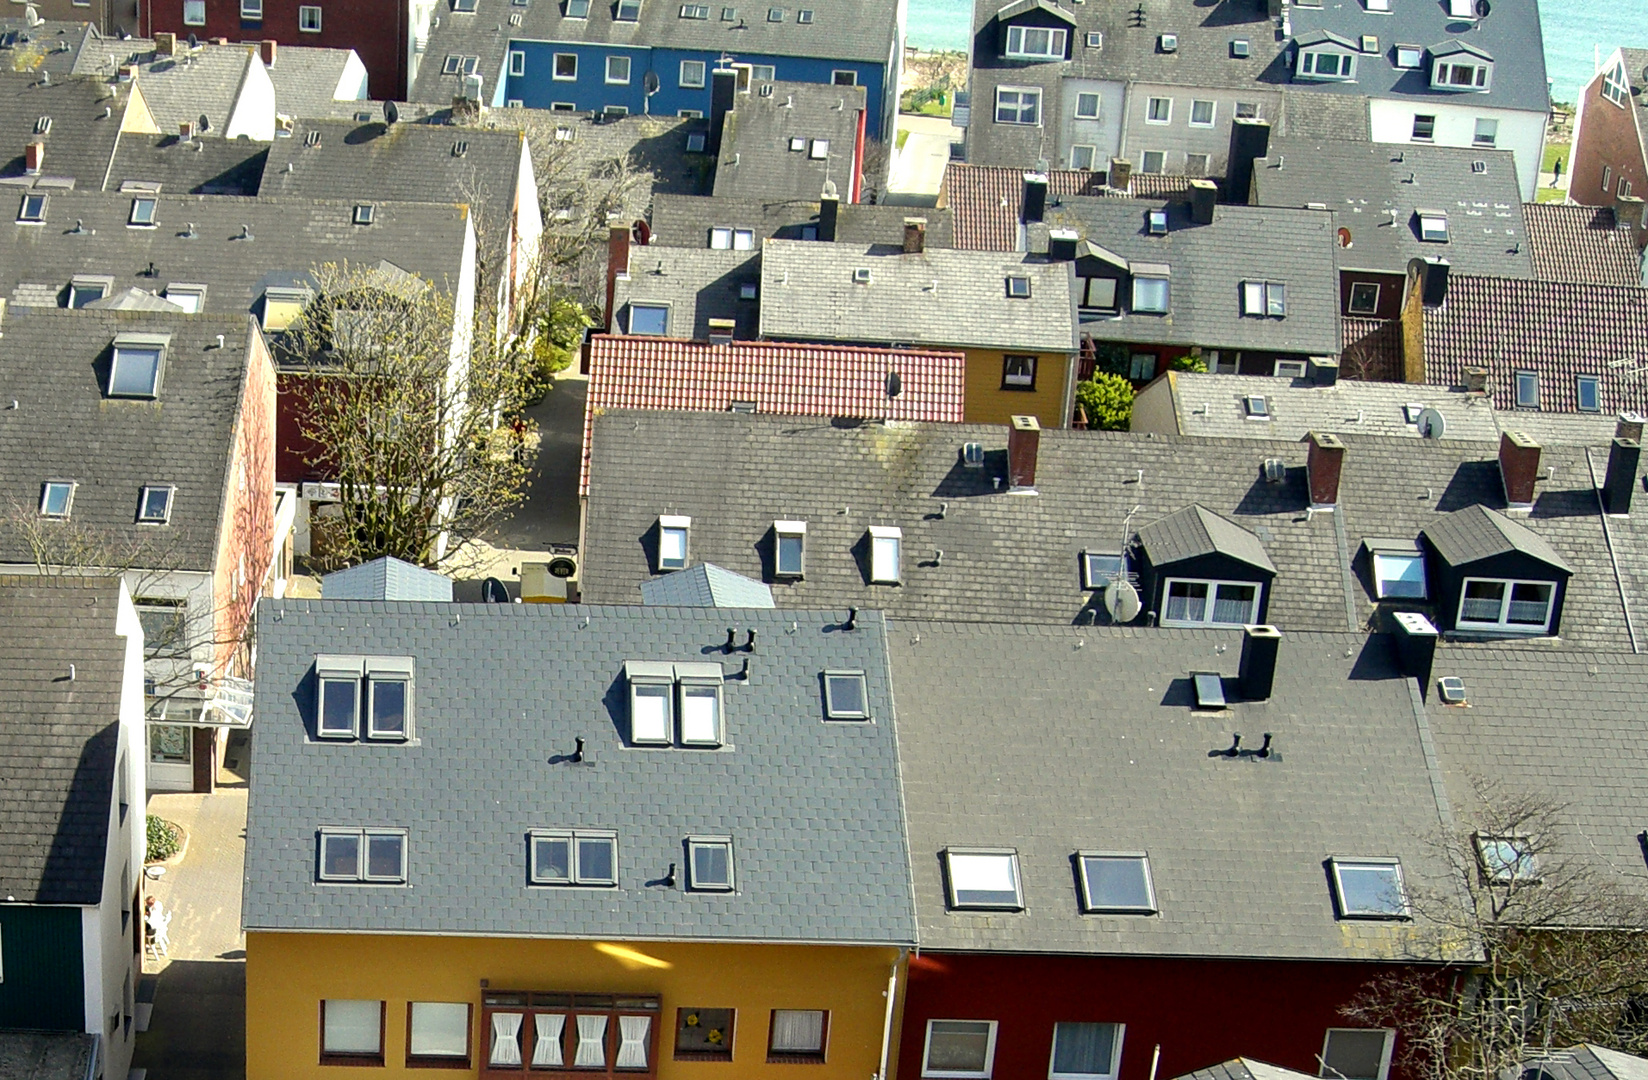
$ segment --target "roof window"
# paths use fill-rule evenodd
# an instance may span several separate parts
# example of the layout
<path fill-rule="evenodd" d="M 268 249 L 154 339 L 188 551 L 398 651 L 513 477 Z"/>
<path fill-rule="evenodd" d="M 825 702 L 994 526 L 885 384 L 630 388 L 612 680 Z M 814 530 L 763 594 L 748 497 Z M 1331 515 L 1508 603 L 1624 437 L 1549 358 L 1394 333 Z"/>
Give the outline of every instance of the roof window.
<path fill-rule="evenodd" d="M 1148 230 L 1151 235 L 1165 235 L 1168 230 L 1168 215 L 1165 209 L 1150 209 L 1147 216 L 1148 224 Z"/>
<path fill-rule="evenodd" d="M 1539 376 L 1536 371 L 1517 371 L 1514 380 L 1515 405 L 1519 408 L 1529 408 L 1536 409 L 1540 407 L 1540 393 Z"/>
<path fill-rule="evenodd" d="M 1378 13 L 1391 13 L 1391 0 L 1365 0 L 1365 7 L 1367 11 Z"/>
<path fill-rule="evenodd" d="M 1335 857 L 1330 860 L 1336 901 L 1340 918 L 1403 919 L 1408 917 L 1409 909 L 1399 859 L 1365 859 Z"/>
<path fill-rule="evenodd" d="M 732 892 L 735 887 L 733 855 L 733 843 L 731 837 L 714 837 L 700 836 L 688 838 L 688 887 L 693 891 Z"/>
<path fill-rule="evenodd" d="M 1006 295 L 1010 298 L 1031 298 L 1031 280 L 1028 276 L 1012 275 L 1006 278 Z"/>
<path fill-rule="evenodd" d="M 754 282 L 745 282 L 739 284 L 739 299 L 745 301 L 752 301 L 758 298 L 759 285 Z"/>
<path fill-rule="evenodd" d="M 629 334 L 636 335 L 667 336 L 670 308 L 669 304 L 632 302 L 629 307 Z"/>
<path fill-rule="evenodd" d="M 321 738 L 335 738 L 352 739 L 357 736 L 361 683 L 364 672 L 364 658 L 357 656 L 319 656 L 315 663 L 317 682 L 317 708 L 316 735 Z"/>
<path fill-rule="evenodd" d="M 1478 834 L 1473 838 L 1484 878 L 1490 885 L 1506 885 L 1538 882 L 1536 862 L 1532 841 L 1528 837 L 1511 835 L 1499 836 Z"/>
<path fill-rule="evenodd" d="M 1461 678 L 1449 676 L 1438 679 L 1438 686 L 1439 694 L 1444 704 L 1453 705 L 1466 705 L 1468 701 L 1466 686 Z"/>
<path fill-rule="evenodd" d="M 265 289 L 262 317 L 264 331 L 281 331 L 287 329 L 301 314 L 314 295 L 306 287 L 270 287 Z"/>
<path fill-rule="evenodd" d="M 828 157 L 830 144 L 828 139 L 811 139 L 809 146 L 809 158 L 815 160 L 822 160 Z"/>
<path fill-rule="evenodd" d="M 1082 909 L 1086 913 L 1111 913 L 1154 914 L 1157 909 L 1150 872 L 1148 856 L 1144 853 L 1112 853 L 1078 852 Z"/>
<path fill-rule="evenodd" d="M 1125 571 L 1125 558 L 1119 554 L 1083 550 L 1080 555 L 1082 588 L 1086 590 L 1102 589 L 1123 576 Z"/>
<path fill-rule="evenodd" d="M 451 8 L 454 12 L 465 13 L 474 13 L 477 9 L 478 4 L 477 0 L 451 0 Z"/>
<path fill-rule="evenodd" d="M 687 143 L 686 148 L 687 152 L 696 153 L 700 153 L 705 151 L 706 143 L 706 136 L 701 131 L 687 134 Z"/>
<path fill-rule="evenodd" d="M 16 220 L 20 223 L 43 223 L 46 218 L 46 211 L 49 197 L 44 194 L 33 192 L 23 194 L 18 215 Z"/>
<path fill-rule="evenodd" d="M 1397 44 L 1395 51 L 1395 67 L 1403 69 L 1417 69 L 1422 66 L 1424 49 L 1420 46 Z"/>
<path fill-rule="evenodd" d="M 48 481 L 43 484 L 39 512 L 42 517 L 65 519 L 70 516 L 73 497 L 77 483 L 72 481 Z"/>
<path fill-rule="evenodd" d="M 796 23 L 805 25 L 813 23 L 814 13 L 813 9 L 797 9 L 796 18 Z"/>
<path fill-rule="evenodd" d="M 976 909 L 1020 910 L 1023 906 L 1016 851 L 1008 849 L 948 849 L 944 853 L 950 907 L 957 910 Z"/>
<path fill-rule="evenodd" d="M 151 197 L 138 197 L 133 199 L 130 208 L 128 220 L 129 227 L 142 227 L 153 228 L 156 224 L 157 200 Z"/>
<path fill-rule="evenodd" d="M 169 335 L 149 334 L 121 334 L 114 339 L 108 390 L 108 396 L 153 398 L 157 395 L 165 352 L 169 341 Z"/>
<path fill-rule="evenodd" d="M 615 17 L 615 21 L 628 22 L 638 22 L 641 9 L 641 0 L 618 0 Z"/>
<path fill-rule="evenodd" d="M 823 675 L 826 715 L 829 719 L 848 720 L 865 720 L 870 718 L 867 696 L 866 677 L 864 671 L 825 671 Z"/>
<path fill-rule="evenodd" d="M 630 687 L 630 741 L 642 745 L 670 745 L 673 732 L 674 669 L 672 664 L 630 661 L 625 664 L 626 678 Z"/>
<path fill-rule="evenodd" d="M 1196 708 L 1204 710 L 1215 710 L 1227 708 L 1227 701 L 1224 694 L 1222 678 L 1216 673 L 1197 673 L 1192 676 L 1193 687 L 1196 700 Z"/>
<path fill-rule="evenodd" d="M 1428 596 L 1424 559 L 1416 546 L 1410 545 L 1405 549 L 1382 550 L 1370 544 L 1371 567 L 1375 585 L 1375 594 L 1378 599 L 1424 599 Z"/>
<path fill-rule="evenodd" d="M 692 519 L 688 516 L 662 515 L 658 519 L 658 548 L 656 572 L 662 572 L 682 569 L 687 565 L 689 533 Z"/>
<path fill-rule="evenodd" d="M 1257 394 L 1244 395 L 1243 402 L 1244 414 L 1248 419 L 1269 420 L 1271 416 L 1267 398 L 1263 395 Z"/>
<path fill-rule="evenodd" d="M 1417 210 L 1420 228 L 1420 240 L 1430 242 L 1447 243 L 1449 239 L 1447 216 L 1444 210 Z"/>
<path fill-rule="evenodd" d="M 868 268 L 854 268 L 852 275 L 852 279 L 855 284 L 870 284 L 872 281 L 872 271 Z"/>
<path fill-rule="evenodd" d="M 1176 34 L 1168 33 L 1160 34 L 1158 40 L 1159 48 L 1162 53 L 1176 53 L 1178 46 L 1178 39 Z"/>
<path fill-rule="evenodd" d="M 1131 310 L 1136 313 L 1165 314 L 1169 311 L 1170 291 L 1166 266 L 1146 268 L 1142 265 L 1135 265 L 1133 270 Z"/>
<path fill-rule="evenodd" d="M 1362 52 L 1371 54 L 1379 52 L 1379 40 L 1377 36 L 1373 35 L 1361 35 L 1360 42 Z"/>
<path fill-rule="evenodd" d="M 52 120 L 50 116 L 41 116 L 37 120 L 34 126 L 34 134 L 39 135 L 44 135 L 50 132 L 52 125 Z"/>
<path fill-rule="evenodd" d="M 407 836 L 406 830 L 322 828 L 319 832 L 319 881 L 326 882 L 385 884 L 401 884 L 407 880 L 406 862 Z"/>
<path fill-rule="evenodd" d="M 566 0 L 565 17 L 572 19 L 584 19 L 588 17 L 590 5 L 590 0 Z"/>
<path fill-rule="evenodd" d="M 709 6 L 705 4 L 683 4 L 680 8 L 680 18 L 695 20 L 708 20 Z"/>
<path fill-rule="evenodd" d="M 574 885 L 604 887 L 616 887 L 616 834 L 610 831 L 562 830 L 533 830 L 530 835 L 530 880 L 535 885 Z"/>
<path fill-rule="evenodd" d="M 749 228 L 723 227 L 712 227 L 710 248 L 721 250 L 753 250 L 754 231 Z"/>
<path fill-rule="evenodd" d="M 207 286 L 203 284 L 175 283 L 168 285 L 164 291 L 164 298 L 189 314 L 198 314 L 203 308 Z"/>
<path fill-rule="evenodd" d="M 175 487 L 168 485 L 151 485 L 141 488 L 137 521 L 141 523 L 168 524 Z"/>
<path fill-rule="evenodd" d="M 108 295 L 113 283 L 112 277 L 99 275 L 77 275 L 71 279 L 69 290 L 69 308 L 81 308 Z"/>
<path fill-rule="evenodd" d="M 793 580 L 802 578 L 804 574 L 805 542 L 807 527 L 806 521 L 791 521 L 781 520 L 774 523 L 775 545 L 774 576 L 778 578 Z"/>
<path fill-rule="evenodd" d="M 1231 58 L 1248 58 L 1250 55 L 1250 42 L 1245 39 L 1235 39 L 1230 42 L 1229 49 Z"/>
<path fill-rule="evenodd" d="M 405 741 L 411 736 L 413 662 L 411 658 L 368 658 L 365 663 L 366 691 L 367 739 Z"/>
<path fill-rule="evenodd" d="M 901 554 L 902 532 L 898 526 L 872 526 L 868 528 L 870 554 L 870 584 L 899 584 L 901 580 Z"/>
<path fill-rule="evenodd" d="M 1284 283 L 1247 281 L 1242 285 L 1243 307 L 1242 312 L 1244 316 L 1273 317 L 1286 317 L 1286 287 Z"/>
<path fill-rule="evenodd" d="M 373 223 L 375 214 L 375 208 L 373 204 L 356 204 L 353 209 L 353 223 L 357 225 L 369 225 Z M 455 145 L 454 152 L 457 157 L 457 149 Z"/>
<path fill-rule="evenodd" d="M 723 672 L 720 663 L 681 663 L 673 666 L 679 693 L 679 741 L 682 746 L 712 748 L 723 745 Z"/>
<path fill-rule="evenodd" d="M 1600 412 L 1600 384 L 1599 377 L 1594 375 L 1578 375 L 1576 379 L 1576 404 L 1579 411 L 1592 412 Z"/>

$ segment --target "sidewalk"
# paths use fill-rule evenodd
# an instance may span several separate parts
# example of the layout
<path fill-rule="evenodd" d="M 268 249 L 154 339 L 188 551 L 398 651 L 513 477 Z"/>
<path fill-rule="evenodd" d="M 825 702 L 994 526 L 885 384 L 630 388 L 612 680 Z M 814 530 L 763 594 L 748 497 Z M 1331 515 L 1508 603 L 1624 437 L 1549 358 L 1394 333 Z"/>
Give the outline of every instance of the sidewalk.
<path fill-rule="evenodd" d="M 962 130 L 953 127 L 948 118 L 901 113 L 897 126 L 906 133 L 903 147 L 894 154 L 887 190 L 889 203 L 906 204 L 912 197 L 927 200 L 936 198 L 949 160 L 951 142 L 959 139 Z"/>

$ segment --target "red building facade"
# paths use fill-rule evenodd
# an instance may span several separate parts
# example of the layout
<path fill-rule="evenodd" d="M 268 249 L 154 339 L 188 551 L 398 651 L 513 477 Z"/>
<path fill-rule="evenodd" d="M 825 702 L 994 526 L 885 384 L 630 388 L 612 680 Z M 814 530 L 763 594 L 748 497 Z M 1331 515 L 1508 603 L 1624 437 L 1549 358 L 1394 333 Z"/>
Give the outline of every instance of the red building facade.
<path fill-rule="evenodd" d="M 1618 49 L 1581 93 L 1571 159 L 1564 164 L 1570 176 L 1569 197 L 1583 205 L 1613 206 L 1624 196 L 1648 197 L 1648 165 L 1645 161 L 1639 118 L 1639 98 L 1633 95 L 1633 81 L 1639 85 L 1648 51 Z"/>

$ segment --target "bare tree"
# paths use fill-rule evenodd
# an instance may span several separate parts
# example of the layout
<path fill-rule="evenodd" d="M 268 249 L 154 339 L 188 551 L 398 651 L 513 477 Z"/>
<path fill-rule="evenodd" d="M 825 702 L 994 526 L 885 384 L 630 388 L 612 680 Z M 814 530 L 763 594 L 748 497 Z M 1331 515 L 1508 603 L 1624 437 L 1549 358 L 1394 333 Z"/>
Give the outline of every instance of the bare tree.
<path fill-rule="evenodd" d="M 1475 781 L 1479 813 L 1474 824 L 1436 838 L 1435 845 L 1450 874 L 1439 887 L 1412 889 L 1415 921 L 1426 927 L 1432 954 L 1471 955 L 1475 960 L 1443 969 L 1407 968 L 1374 983 L 1345 1010 L 1354 1021 L 1398 1028 L 1409 1073 L 1424 1080 L 1494 1080 L 1519 1074 L 1521 1064 L 1545 1049 L 1586 1041 L 1637 1053 L 1648 1051 L 1648 1031 L 1643 1008 L 1648 996 L 1648 912 L 1641 875 L 1623 879 L 1599 868 L 1597 861 L 1563 850 L 1564 807 L 1541 794 L 1511 791 L 1491 782 Z"/>
<path fill-rule="evenodd" d="M 329 264 L 313 270 L 315 296 L 283 336 L 279 351 L 310 379 L 298 405 L 300 433 L 308 448 L 307 461 L 340 486 L 336 514 L 313 521 L 315 561 L 324 567 L 350 565 L 387 555 L 427 567 L 476 538 L 523 496 L 522 443 L 530 423 L 520 414 L 530 387 L 529 343 L 519 335 L 494 333 L 491 326 L 456 308 L 452 294 L 411 275 L 392 275 L 379 268 Z"/>

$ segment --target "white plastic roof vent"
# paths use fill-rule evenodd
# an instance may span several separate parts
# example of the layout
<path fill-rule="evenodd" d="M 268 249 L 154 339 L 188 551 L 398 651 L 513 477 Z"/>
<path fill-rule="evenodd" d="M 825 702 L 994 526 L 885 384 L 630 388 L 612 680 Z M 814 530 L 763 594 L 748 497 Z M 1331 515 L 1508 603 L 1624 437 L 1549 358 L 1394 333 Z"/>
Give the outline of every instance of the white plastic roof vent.
<path fill-rule="evenodd" d="M 1455 705 L 1464 705 L 1468 702 L 1465 684 L 1460 677 L 1444 677 L 1439 680 L 1439 690 L 1442 701 L 1446 704 Z"/>

